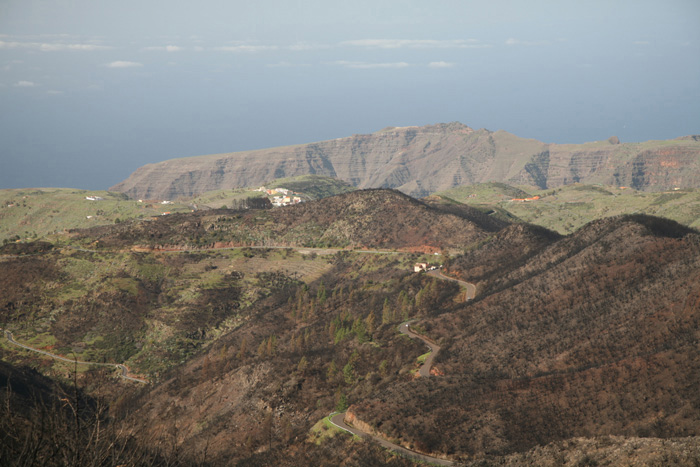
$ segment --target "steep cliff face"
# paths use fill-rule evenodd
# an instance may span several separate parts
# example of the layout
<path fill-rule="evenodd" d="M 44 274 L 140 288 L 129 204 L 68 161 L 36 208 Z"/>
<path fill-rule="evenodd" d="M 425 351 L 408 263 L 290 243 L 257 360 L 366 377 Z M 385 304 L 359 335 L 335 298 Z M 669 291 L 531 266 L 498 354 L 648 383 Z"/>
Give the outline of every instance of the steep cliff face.
<path fill-rule="evenodd" d="M 671 188 L 675 186 L 696 186 L 700 184 L 700 141 L 696 138 L 680 138 L 676 140 L 629 144 L 617 144 L 607 141 L 577 145 L 555 145 L 518 137 L 503 131 L 474 130 L 463 124 L 455 122 L 421 127 L 387 128 L 375 133 L 301 145 L 242 152 L 175 159 L 141 167 L 127 179 L 111 188 L 135 198 L 171 199 L 190 196 L 212 190 L 260 185 L 277 178 L 314 174 L 334 177 L 347 181 L 360 188 L 383 187 L 396 189 L 413 196 L 421 196 L 460 185 L 492 181 L 523 183 L 545 188 L 576 182 L 622 184 L 641 189 L 651 186 L 658 188 Z"/>

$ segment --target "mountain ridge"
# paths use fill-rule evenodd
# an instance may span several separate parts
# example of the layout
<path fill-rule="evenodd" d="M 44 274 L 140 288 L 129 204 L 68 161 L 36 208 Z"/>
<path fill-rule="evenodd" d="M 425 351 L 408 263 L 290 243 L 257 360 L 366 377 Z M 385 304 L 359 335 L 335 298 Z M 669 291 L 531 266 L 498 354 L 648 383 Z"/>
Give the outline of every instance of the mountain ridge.
<path fill-rule="evenodd" d="M 581 144 L 555 144 L 519 137 L 502 130 L 473 129 L 459 122 L 418 127 L 389 127 L 371 134 L 358 134 L 348 137 L 299 145 L 172 159 L 140 167 L 130 177 L 109 189 L 124 193 L 133 198 L 174 199 L 216 189 L 260 185 L 277 178 L 314 174 L 339 178 L 359 188 L 393 188 L 410 195 L 420 197 L 456 186 L 491 181 L 530 185 L 547 188 L 580 182 L 631 186 L 640 189 L 652 187 L 700 186 L 700 142 L 692 136 L 663 141 L 649 141 L 642 143 L 621 143 L 614 137 L 607 140 Z"/>

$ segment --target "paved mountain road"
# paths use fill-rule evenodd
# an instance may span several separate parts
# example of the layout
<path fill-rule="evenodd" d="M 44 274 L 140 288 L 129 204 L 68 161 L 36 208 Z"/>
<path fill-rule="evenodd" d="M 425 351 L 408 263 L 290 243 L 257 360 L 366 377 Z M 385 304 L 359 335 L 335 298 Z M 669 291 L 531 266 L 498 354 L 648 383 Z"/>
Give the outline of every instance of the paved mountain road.
<path fill-rule="evenodd" d="M 440 349 L 438 345 L 424 337 L 411 331 L 409 325 L 411 321 L 407 321 L 399 326 L 399 332 L 412 338 L 421 340 L 427 345 L 431 352 L 426 358 L 423 364 L 418 371 L 419 376 L 424 377 L 429 377 L 433 359 L 437 354 Z"/>
<path fill-rule="evenodd" d="M 372 439 L 382 446 L 399 454 L 421 462 L 425 462 L 431 464 L 449 466 L 455 465 L 453 461 L 430 456 L 413 451 L 396 444 L 376 435 L 362 431 L 357 428 L 347 425 L 344 420 L 346 413 L 345 412 L 332 415 L 330 420 L 332 424 L 341 429 L 361 437 L 366 437 Z M 418 373 L 420 377 L 430 377 L 430 372 L 433 360 L 441 348 L 435 343 L 423 336 L 414 332 L 410 328 L 410 320 L 401 324 L 398 328 L 399 332 L 412 338 L 422 340 L 431 351 L 420 369 Z M 474 285 L 461 281 L 456 281 L 472 286 L 467 289 L 468 299 L 473 298 L 475 289 Z M 453 280 L 457 280 L 440 274 L 438 277 Z"/>
<path fill-rule="evenodd" d="M 465 301 L 471 300 L 475 297 L 476 293 L 476 286 L 472 283 L 471 283 L 444 275 L 440 269 L 435 269 L 427 272 L 428 275 L 445 280 L 453 281 L 458 283 L 466 288 Z"/>
<path fill-rule="evenodd" d="M 345 413 L 339 413 L 332 416 L 330 420 L 332 424 L 341 429 L 358 436 L 370 438 L 382 446 L 403 456 L 419 461 L 437 465 L 451 466 L 455 464 L 451 461 L 421 454 L 385 440 L 386 439 L 370 434 L 366 433 L 354 427 L 348 426 L 344 421 Z"/>

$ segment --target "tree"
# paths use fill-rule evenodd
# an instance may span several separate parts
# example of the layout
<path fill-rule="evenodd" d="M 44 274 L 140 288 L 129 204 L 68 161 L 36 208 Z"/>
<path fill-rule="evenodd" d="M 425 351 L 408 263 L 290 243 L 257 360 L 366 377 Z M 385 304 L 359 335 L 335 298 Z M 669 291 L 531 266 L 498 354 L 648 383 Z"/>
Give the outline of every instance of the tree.
<path fill-rule="evenodd" d="M 337 401 L 336 406 L 335 408 L 337 412 L 345 412 L 348 408 L 348 404 L 347 399 L 345 393 L 339 390 L 337 394 Z"/>
<path fill-rule="evenodd" d="M 365 324 L 368 335 L 371 337 L 375 329 L 375 322 L 376 318 L 374 312 L 370 311 L 365 319 Z"/>
<path fill-rule="evenodd" d="M 349 361 L 343 368 L 343 374 L 344 380 L 348 385 L 353 384 L 355 379 L 354 370 L 354 366 L 352 362 L 353 361 Z"/>
<path fill-rule="evenodd" d="M 335 379 L 338 372 L 337 367 L 334 360 L 332 360 L 328 367 L 326 374 L 326 378 L 329 383 Z"/>
<path fill-rule="evenodd" d="M 297 366 L 297 371 L 302 374 L 304 374 L 309 365 L 307 360 L 305 356 L 302 356 Z"/>

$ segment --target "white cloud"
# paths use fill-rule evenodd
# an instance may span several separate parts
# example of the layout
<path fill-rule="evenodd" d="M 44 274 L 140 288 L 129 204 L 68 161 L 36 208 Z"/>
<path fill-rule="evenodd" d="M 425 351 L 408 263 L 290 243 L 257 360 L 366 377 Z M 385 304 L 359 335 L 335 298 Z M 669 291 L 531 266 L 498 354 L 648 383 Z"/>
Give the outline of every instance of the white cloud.
<path fill-rule="evenodd" d="M 331 47 L 326 44 L 319 44 L 303 42 L 299 42 L 286 47 L 288 49 L 294 51 L 320 50 L 324 49 L 328 49 Z"/>
<path fill-rule="evenodd" d="M 43 43 L 39 45 L 41 51 L 91 51 L 108 50 L 112 47 L 90 44 L 72 44 L 50 43 Z"/>
<path fill-rule="evenodd" d="M 30 42 L 8 41 L 0 41 L 0 49 L 24 49 L 37 50 L 45 52 L 64 51 L 89 51 L 108 50 L 113 47 L 92 44 L 76 43 L 63 43 L 57 42 L 53 43 L 41 42 Z"/>
<path fill-rule="evenodd" d="M 47 94 L 52 95 L 61 95 L 65 93 L 63 91 L 53 90 L 49 90 L 48 89 Z"/>
<path fill-rule="evenodd" d="M 241 44 L 243 45 L 223 46 L 219 47 L 215 47 L 214 50 L 227 52 L 242 53 L 255 53 L 274 50 L 278 50 L 278 46 L 270 45 L 272 46 L 264 45 L 251 45 Z"/>
<path fill-rule="evenodd" d="M 21 80 L 14 84 L 15 87 L 35 87 L 38 85 L 37 84 L 31 81 L 23 80 Z"/>
<path fill-rule="evenodd" d="M 128 61 L 115 61 L 105 65 L 106 67 L 111 68 L 124 68 L 139 67 L 143 66 L 142 64 L 138 62 Z"/>
<path fill-rule="evenodd" d="M 646 46 L 651 45 L 651 42 L 649 41 L 634 41 L 633 44 L 642 46 Z"/>
<path fill-rule="evenodd" d="M 514 38 L 510 38 L 506 40 L 505 44 L 509 46 L 537 46 L 550 45 L 549 41 L 524 41 Z"/>
<path fill-rule="evenodd" d="M 409 67 L 411 64 L 404 62 L 398 62 L 376 63 L 363 62 L 351 61 L 336 61 L 331 64 L 342 66 L 347 68 L 362 69 L 389 68 L 402 68 Z"/>
<path fill-rule="evenodd" d="M 456 65 L 452 62 L 438 61 L 435 62 L 431 62 L 427 65 L 432 68 L 450 68 Z"/>
<path fill-rule="evenodd" d="M 174 52 L 178 52 L 183 50 L 183 48 L 178 46 L 172 45 L 169 45 L 165 46 L 156 46 L 146 47 L 142 50 L 153 51 L 159 51 Z"/>
<path fill-rule="evenodd" d="M 268 64 L 266 66 L 270 68 L 289 68 L 302 67 L 306 67 L 310 66 L 309 64 L 299 63 L 294 63 L 287 61 L 280 61 L 280 62 Z"/>
<path fill-rule="evenodd" d="M 467 40 L 460 39 L 456 40 L 420 40 L 398 39 L 362 39 L 358 40 L 343 41 L 339 44 L 343 46 L 353 46 L 369 48 L 394 49 L 403 48 L 478 48 L 489 47 L 485 44 L 482 44 L 478 41 L 473 39 Z"/>

